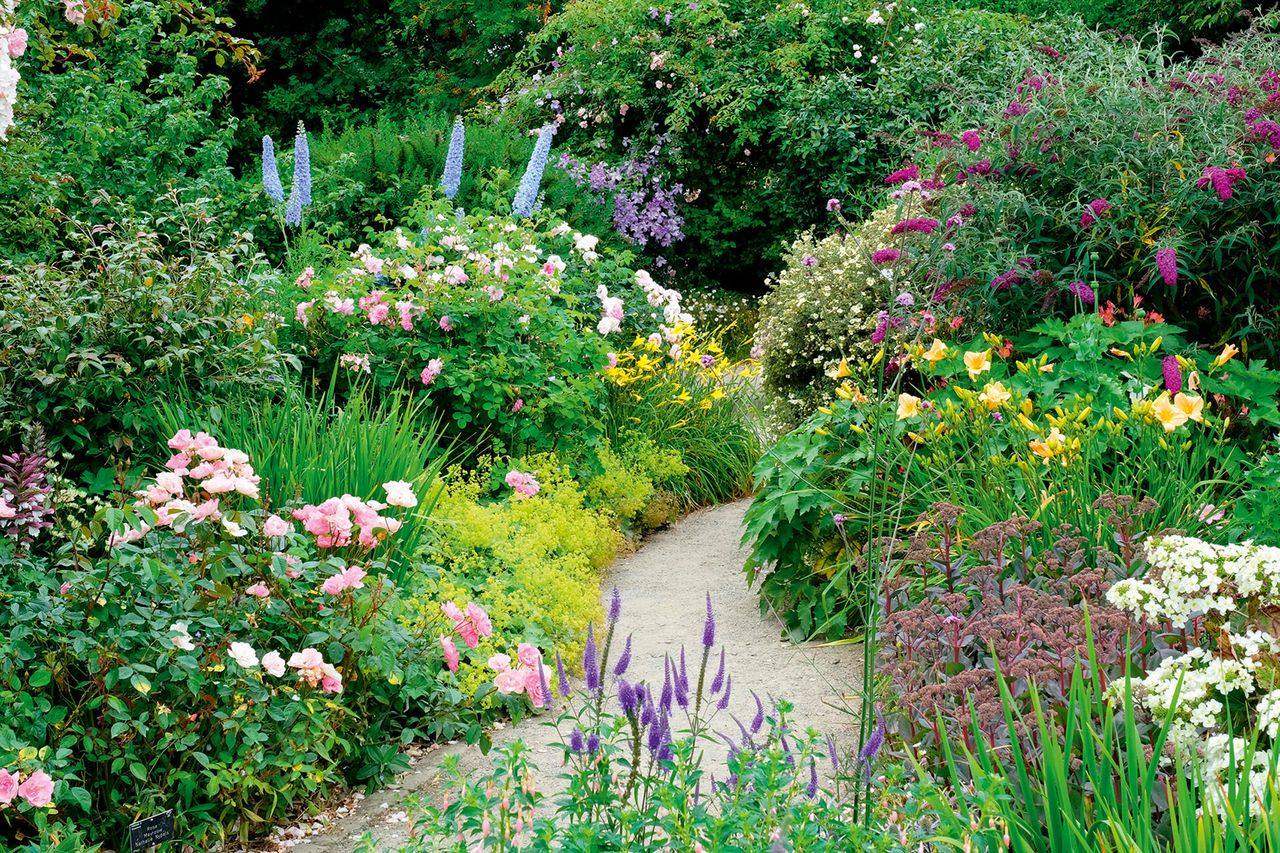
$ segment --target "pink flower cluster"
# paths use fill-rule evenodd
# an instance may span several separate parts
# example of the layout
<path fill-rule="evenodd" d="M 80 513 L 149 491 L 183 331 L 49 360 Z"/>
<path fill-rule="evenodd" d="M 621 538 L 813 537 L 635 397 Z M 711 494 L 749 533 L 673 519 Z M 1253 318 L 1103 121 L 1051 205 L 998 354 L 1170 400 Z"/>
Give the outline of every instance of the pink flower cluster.
<path fill-rule="evenodd" d="M 505 477 L 506 484 L 513 489 L 516 498 L 527 498 L 535 496 L 540 490 L 540 485 L 534 474 L 521 472 L 513 469 Z"/>
<path fill-rule="evenodd" d="M 1197 188 L 1204 189 L 1211 185 L 1221 200 L 1231 199 L 1233 195 L 1233 184 L 1247 179 L 1247 173 L 1242 167 L 1236 166 L 1225 168 L 1218 166 L 1211 165 L 1204 168 L 1201 176 L 1196 183 Z"/>
<path fill-rule="evenodd" d="M 597 296 L 600 300 L 602 305 L 602 316 L 597 326 L 597 331 L 602 335 L 607 335 L 620 330 L 624 314 L 624 304 L 621 298 L 609 296 L 607 289 L 604 285 L 600 285 L 597 290 Z"/>
<path fill-rule="evenodd" d="M 360 589 L 364 587 L 363 579 L 367 576 L 367 572 L 356 566 L 352 566 L 327 578 L 321 586 L 321 591 L 332 596 L 336 596 L 348 590 Z"/>
<path fill-rule="evenodd" d="M 437 358 L 432 358 L 421 372 L 420 379 L 424 385 L 431 385 L 443 370 L 443 363 L 441 359 Z"/>
<path fill-rule="evenodd" d="M 380 514 L 388 506 L 378 501 L 364 501 L 348 493 L 340 497 L 329 499 L 318 505 L 307 505 L 292 512 L 293 517 L 303 523 L 304 529 L 315 537 L 317 547 L 323 549 L 346 547 L 355 543 L 367 548 L 374 548 L 388 535 L 396 532 L 403 525 L 398 519 Z"/>
<path fill-rule="evenodd" d="M 455 632 L 461 637 L 468 648 L 473 649 L 477 647 L 481 638 L 492 636 L 493 626 L 486 612 L 476 602 L 469 602 L 463 611 L 454 602 L 450 601 L 440 606 L 444 615 L 451 620 Z M 451 636 L 442 636 L 438 639 L 442 647 L 446 665 L 450 671 L 457 672 L 460 662 L 460 654 Z"/>
<path fill-rule="evenodd" d="M 549 688 L 549 668 L 543 663 L 540 651 L 529 643 L 521 643 L 518 647 L 516 666 L 512 667 L 512 662 L 509 656 L 504 654 L 496 654 L 489 659 L 488 665 L 495 673 L 494 683 L 499 693 L 506 695 L 525 693 L 536 707 L 542 707 L 550 703 Z"/>
<path fill-rule="evenodd" d="M 43 808 L 51 806 L 54 787 L 54 780 L 42 770 L 36 770 L 27 777 L 26 781 L 22 781 L 20 773 L 12 773 L 6 769 L 0 769 L 0 806 L 10 805 L 16 797 L 22 797 L 33 808 Z"/>

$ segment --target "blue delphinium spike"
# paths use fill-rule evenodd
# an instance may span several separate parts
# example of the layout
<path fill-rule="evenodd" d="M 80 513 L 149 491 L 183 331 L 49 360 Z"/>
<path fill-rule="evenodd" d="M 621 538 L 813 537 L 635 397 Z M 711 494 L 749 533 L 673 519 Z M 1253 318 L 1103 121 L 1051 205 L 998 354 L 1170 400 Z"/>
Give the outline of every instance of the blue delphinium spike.
<path fill-rule="evenodd" d="M 300 227 L 302 220 L 302 204 L 295 185 L 290 194 L 285 216 L 285 220 L 286 224 L 292 227 Z"/>
<path fill-rule="evenodd" d="M 278 203 L 284 203 L 284 194 L 275 153 L 273 141 L 270 136 L 263 136 L 262 141 L 262 177 L 264 190 L 268 197 Z"/>
<path fill-rule="evenodd" d="M 297 134 L 294 144 L 294 171 L 292 192 L 296 193 L 301 207 L 309 206 L 312 202 L 312 185 L 308 138 L 304 124 L 299 121 Z"/>
<path fill-rule="evenodd" d="M 528 218 L 533 211 L 538 195 L 540 185 L 549 156 L 555 125 L 549 124 L 540 129 L 538 138 L 513 202 L 512 213 L 515 218 Z"/>
<path fill-rule="evenodd" d="M 454 123 L 445 162 L 444 170 L 441 183 L 445 196 L 450 200 L 454 199 L 460 187 L 464 155 L 465 137 L 465 129 L 460 116 Z"/>

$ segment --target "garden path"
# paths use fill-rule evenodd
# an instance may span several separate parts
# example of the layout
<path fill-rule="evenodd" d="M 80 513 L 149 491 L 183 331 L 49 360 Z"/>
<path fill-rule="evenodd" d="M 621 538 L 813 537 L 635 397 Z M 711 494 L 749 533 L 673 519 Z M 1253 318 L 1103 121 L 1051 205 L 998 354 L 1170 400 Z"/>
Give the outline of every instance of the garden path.
<path fill-rule="evenodd" d="M 717 641 L 727 648 L 727 671 L 734 677 L 730 711 L 747 720 L 755 713 L 750 692 L 787 699 L 795 704 L 794 721 L 833 735 L 846 753 L 856 739 L 855 724 L 861 669 L 861 646 L 794 645 L 781 640 L 778 620 L 760 614 L 757 596 L 745 586 L 742 570 L 747 554 L 739 544 L 742 519 L 749 501 L 740 501 L 695 513 L 648 538 L 639 550 L 616 561 L 602 585 L 606 597 L 614 584 L 620 589 L 623 605 L 619 632 L 634 632 L 631 675 L 660 681 L 664 656 L 677 654 L 682 644 L 693 650 L 700 642 L 707 590 L 711 592 L 717 623 Z M 461 768 L 471 775 L 483 772 L 491 765 L 477 748 L 455 743 L 431 748 L 415 760 L 415 767 L 395 784 L 329 816 L 323 829 L 310 837 L 292 838 L 282 844 L 302 853 L 351 853 L 364 833 L 371 833 L 382 849 L 395 849 L 407 839 L 411 825 L 402 802 L 406 795 L 435 796 L 443 782 L 442 761 L 448 755 L 458 755 Z M 543 776 L 538 789 L 545 791 L 554 786 L 560 763 L 557 732 L 537 717 L 492 733 L 495 747 L 523 738 Z M 723 756 L 708 756 L 717 763 Z"/>

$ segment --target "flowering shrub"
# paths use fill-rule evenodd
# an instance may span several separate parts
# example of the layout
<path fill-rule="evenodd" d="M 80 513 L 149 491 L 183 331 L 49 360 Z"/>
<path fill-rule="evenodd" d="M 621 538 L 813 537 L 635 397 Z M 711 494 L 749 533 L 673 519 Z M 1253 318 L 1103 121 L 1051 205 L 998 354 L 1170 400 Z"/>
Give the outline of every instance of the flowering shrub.
<path fill-rule="evenodd" d="M 889 229 L 895 220 L 895 211 L 883 210 L 848 233 L 837 233 L 818 241 L 810 234 L 802 235 L 786 254 L 786 267 L 771 283 L 772 289 L 761 303 L 757 342 L 762 350 L 763 382 L 773 416 L 790 425 L 805 417 L 819 404 L 830 398 L 833 378 L 842 370 L 859 370 L 871 360 L 881 342 L 873 339 L 879 320 L 880 306 L 890 302 L 894 286 L 894 266 L 876 261 L 876 255 L 890 244 Z"/>
<path fill-rule="evenodd" d="M 261 480 L 246 455 L 206 435 L 182 430 L 170 439 L 171 459 L 136 491 L 133 504 L 103 508 L 85 531 L 49 564 L 19 559 L 0 579 L 8 605 L 0 616 L 0 703 L 16 711 L 0 723 L 0 766 L 10 743 L 17 742 L 23 778 L 37 769 L 26 748 L 45 758 L 43 770 L 55 779 L 54 801 L 94 817 L 83 826 L 96 839 L 109 840 L 140 812 L 176 805 L 180 837 L 203 849 L 235 827 L 243 838 L 261 821 L 281 818 L 347 781 L 374 782 L 407 767 L 389 743 L 418 735 L 417 725 L 443 736 L 456 736 L 473 725 L 466 698 L 456 695 L 436 640 L 446 622 L 440 612 L 414 636 L 402 628 L 403 596 L 385 572 L 399 525 L 419 500 L 403 481 L 387 482 L 384 501 L 346 497 L 288 508 L 260 503 Z M 106 554 L 94 543 L 109 540 Z"/>
<path fill-rule="evenodd" d="M 1067 522 L 1093 545 L 1102 543 L 1091 505 L 1106 492 L 1133 493 L 1154 499 L 1160 508 L 1149 526 L 1204 531 L 1223 521 L 1223 509 L 1239 489 L 1244 447 L 1274 418 L 1272 374 L 1259 365 L 1241 366 L 1230 348 L 1215 355 L 1184 347 L 1171 327 L 1134 320 L 1107 326 L 1090 313 L 1065 324 L 1045 324 L 1025 354 L 995 335 L 949 345 L 940 340 L 907 346 L 893 361 L 914 364 L 921 394 L 894 388 L 874 398 L 847 380 L 836 388 L 837 399 L 780 441 L 756 468 L 761 487 L 745 520 L 752 543 L 751 574 L 763 573 L 762 591 L 797 634 L 840 633 L 863 618 L 869 594 L 857 565 L 858 547 L 877 537 L 895 535 L 895 519 L 917 517 L 940 498 L 964 506 L 972 523 L 982 528 L 1021 515 L 1039 520 L 1043 546 L 1053 544 L 1052 530 Z M 1264 423 L 1240 424 L 1244 409 Z M 1171 367 L 1162 353 L 1180 352 Z"/>
<path fill-rule="evenodd" d="M 679 304 L 679 294 L 624 266 L 626 259 L 600 245 L 596 236 L 576 233 L 563 223 L 551 227 L 492 216 L 459 217 L 439 206 L 428 213 L 428 227 L 416 237 L 397 229 L 376 246 L 362 245 L 351 264 L 320 273 L 307 269 L 299 279 L 294 320 L 324 367 L 337 362 L 353 373 L 370 375 L 378 388 L 409 387 L 429 395 L 432 404 L 448 416 L 452 428 L 472 437 L 483 433 L 517 451 L 549 449 L 563 439 L 585 448 L 598 443 L 606 399 L 600 373 L 606 368 L 610 337 L 626 330 L 675 334 L 674 328 L 686 317 Z"/>
<path fill-rule="evenodd" d="M 1136 704 L 1158 719 L 1173 718 L 1168 737 L 1174 749 L 1197 765 L 1204 795 L 1222 801 L 1223 785 L 1245 785 L 1253 791 L 1252 808 L 1260 809 L 1274 782 L 1273 748 L 1280 731 L 1280 683 L 1277 679 L 1276 655 L 1280 650 L 1274 610 L 1280 595 L 1276 574 L 1280 566 L 1280 549 L 1248 543 L 1224 546 L 1189 537 L 1172 535 L 1151 540 L 1144 551 L 1151 568 L 1143 577 L 1120 580 L 1107 591 L 1108 602 L 1129 611 L 1156 635 L 1183 635 L 1181 653 L 1164 656 L 1132 685 Z"/>
<path fill-rule="evenodd" d="M 1046 313 L 1104 309 L 1143 296 L 1149 306 L 1213 345 L 1228 339 L 1263 355 L 1273 351 L 1271 304 L 1276 292 L 1275 227 L 1265 213 L 1276 189 L 1280 128 L 1272 116 L 1280 95 L 1273 59 L 1273 16 L 1232 41 L 1192 59 L 1168 65 L 1136 44 L 1103 53 L 1049 50 L 1024 52 L 1026 71 L 1009 82 L 1006 94 L 946 125 L 945 132 L 930 133 L 909 167 L 914 180 L 896 181 L 902 227 L 926 217 L 940 227 L 903 233 L 899 269 L 912 283 L 917 300 L 930 299 L 937 314 L 1017 330 Z M 1249 246 L 1269 247 L 1258 255 Z"/>

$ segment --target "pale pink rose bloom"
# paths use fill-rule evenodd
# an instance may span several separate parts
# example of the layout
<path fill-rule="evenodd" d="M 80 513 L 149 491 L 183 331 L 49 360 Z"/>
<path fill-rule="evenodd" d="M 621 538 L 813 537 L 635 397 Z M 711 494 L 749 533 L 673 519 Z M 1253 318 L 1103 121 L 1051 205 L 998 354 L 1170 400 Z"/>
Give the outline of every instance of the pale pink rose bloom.
<path fill-rule="evenodd" d="M 234 491 L 236 487 L 236 479 L 225 474 L 220 473 L 208 478 L 202 483 L 202 487 L 208 492 L 212 494 L 217 494 L 228 493 Z"/>
<path fill-rule="evenodd" d="M 191 514 L 194 521 L 202 521 L 208 519 L 216 519 L 220 517 L 219 506 L 219 501 L 215 498 L 204 502 L 196 506 Z"/>
<path fill-rule="evenodd" d="M 323 692 L 329 694 L 342 693 L 343 687 L 342 676 L 333 665 L 327 663 L 322 665 L 322 669 L 321 685 Z"/>
<path fill-rule="evenodd" d="M 251 478 L 245 477 L 238 477 L 234 478 L 234 490 L 242 495 L 254 499 L 260 498 L 259 487 L 259 480 L 256 476 Z"/>
<path fill-rule="evenodd" d="M 346 569 L 342 574 L 346 587 L 350 589 L 359 589 L 364 588 L 363 579 L 367 576 L 367 572 L 360 567 L 354 566 Z"/>
<path fill-rule="evenodd" d="M 424 385 L 430 385 L 437 377 L 441 373 L 443 365 L 441 359 L 437 358 L 432 358 L 428 363 L 421 373 L 420 379 Z"/>
<path fill-rule="evenodd" d="M 28 34 L 26 30 L 19 27 L 10 31 L 7 38 L 7 50 L 11 58 L 19 58 L 25 53 L 28 42 Z"/>
<path fill-rule="evenodd" d="M 189 429 L 180 429 L 167 443 L 169 448 L 180 452 L 184 452 L 193 445 L 193 437 Z"/>
<path fill-rule="evenodd" d="M 446 665 L 451 672 L 458 672 L 460 661 L 460 655 L 455 645 L 450 637 L 446 636 L 440 636 L 439 641 L 443 649 L 444 658 Z"/>
<path fill-rule="evenodd" d="M 323 583 L 321 589 L 325 594 L 336 596 L 340 594 L 348 588 L 346 580 L 343 574 L 339 573 L 328 578 Z"/>
<path fill-rule="evenodd" d="M 538 649 L 533 645 L 526 643 L 520 643 L 518 647 L 518 659 L 521 664 L 526 667 L 536 667 L 541 661 L 541 655 Z"/>
<path fill-rule="evenodd" d="M 270 514 L 265 521 L 263 527 L 263 531 L 265 535 L 273 537 L 286 535 L 293 530 L 293 526 L 285 520 L 274 514 Z"/>
<path fill-rule="evenodd" d="M 32 807 L 41 808 L 51 805 L 54 786 L 52 778 L 42 770 L 36 770 L 18 787 L 18 795 L 22 796 Z"/>
<path fill-rule="evenodd" d="M 156 474 L 156 485 L 171 494 L 175 495 L 180 494 L 183 490 L 183 481 L 180 475 L 171 471 L 166 471 Z"/>
<path fill-rule="evenodd" d="M 508 655 L 504 654 L 496 654 L 487 660 L 487 665 L 497 673 L 505 672 L 510 669 L 510 659 Z"/>
<path fill-rule="evenodd" d="M 492 623 L 484 609 L 474 602 L 469 602 L 466 609 L 466 616 L 476 627 L 480 636 L 485 637 L 491 636 L 493 629 Z"/>
<path fill-rule="evenodd" d="M 272 651 L 262 656 L 261 661 L 262 666 L 266 672 L 275 677 L 280 677 L 284 675 L 285 671 L 285 662 L 281 655 L 276 651 Z"/>
<path fill-rule="evenodd" d="M 256 652 L 249 644 L 241 642 L 232 642 L 229 646 L 229 652 L 232 658 L 242 667 L 247 669 L 257 666 L 259 661 Z"/>
<path fill-rule="evenodd" d="M 15 774 L 11 774 L 8 770 L 0 769 L 0 804 L 10 804 L 17 794 L 19 786 L 19 776 Z"/>
<path fill-rule="evenodd" d="M 246 588 L 245 592 L 249 595 L 263 599 L 270 597 L 270 590 L 264 583 L 258 582 Z"/>
<path fill-rule="evenodd" d="M 498 673 L 495 677 L 494 683 L 499 693 L 506 695 L 523 692 L 526 685 L 525 671 L 521 669 L 509 669 Z"/>
<path fill-rule="evenodd" d="M 446 332 L 450 332 L 454 330 L 454 327 L 449 316 L 450 315 L 443 315 L 440 319 L 438 324 L 440 329 Z"/>
<path fill-rule="evenodd" d="M 479 634 L 475 625 L 469 620 L 465 620 L 455 623 L 455 629 L 469 649 L 475 649 L 479 643 Z"/>
<path fill-rule="evenodd" d="M 461 609 L 452 601 L 448 601 L 441 605 L 441 609 L 445 616 L 455 622 L 460 622 L 464 619 L 464 615 Z"/>
<path fill-rule="evenodd" d="M 322 655 L 319 651 L 313 648 L 306 648 L 291 655 L 288 664 L 291 667 L 302 669 L 314 669 L 318 670 L 324 663 Z"/>
<path fill-rule="evenodd" d="M 387 494 L 387 503 L 391 506 L 406 508 L 411 508 L 417 505 L 418 501 L 412 490 L 412 484 L 405 481 L 391 481 L 384 484 L 383 487 Z"/>

